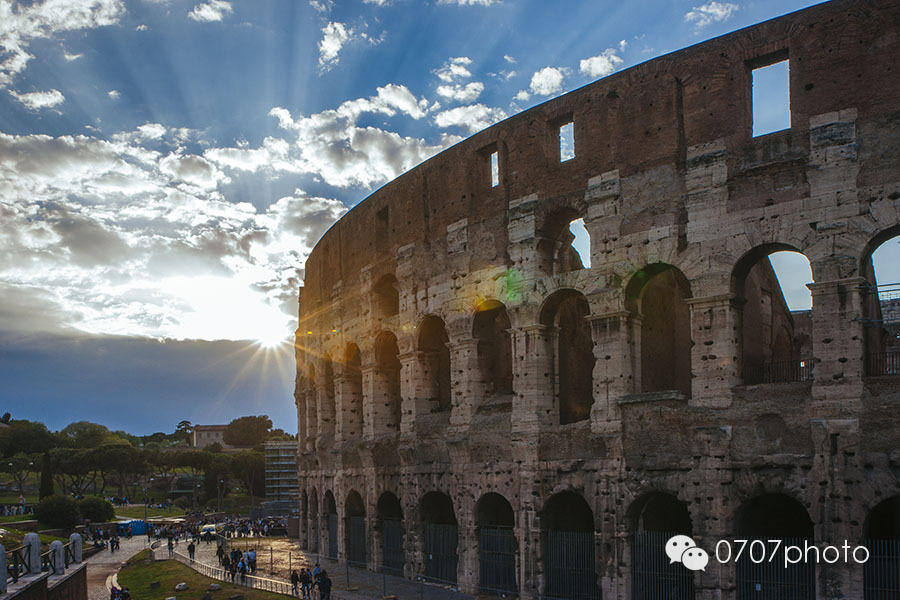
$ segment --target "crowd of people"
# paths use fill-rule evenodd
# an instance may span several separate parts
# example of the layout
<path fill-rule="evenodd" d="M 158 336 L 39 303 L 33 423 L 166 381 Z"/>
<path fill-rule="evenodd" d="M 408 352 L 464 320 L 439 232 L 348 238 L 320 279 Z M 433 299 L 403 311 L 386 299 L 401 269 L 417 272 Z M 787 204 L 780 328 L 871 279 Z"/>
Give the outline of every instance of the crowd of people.
<path fill-rule="evenodd" d="M 0 505 L 0 516 L 5 516 L 28 515 L 34 513 L 34 506 L 21 503 L 16 504 L 4 504 Z"/>
<path fill-rule="evenodd" d="M 302 600 L 312 600 L 312 591 L 317 590 L 319 594 L 319 600 L 330 600 L 331 596 L 332 582 L 326 571 L 317 563 L 311 572 L 309 568 L 301 568 L 300 572 L 293 570 L 290 577 L 293 595 L 301 597 Z"/>

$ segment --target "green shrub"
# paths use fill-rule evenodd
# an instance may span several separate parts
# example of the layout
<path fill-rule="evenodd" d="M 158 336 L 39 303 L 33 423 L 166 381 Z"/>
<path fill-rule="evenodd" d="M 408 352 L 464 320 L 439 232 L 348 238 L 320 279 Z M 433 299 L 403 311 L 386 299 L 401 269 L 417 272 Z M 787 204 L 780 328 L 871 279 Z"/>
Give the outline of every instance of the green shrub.
<path fill-rule="evenodd" d="M 70 529 L 81 522 L 81 516 L 76 501 L 70 497 L 66 496 L 53 495 L 41 500 L 36 509 L 36 516 L 39 521 L 56 528 Z"/>
<path fill-rule="evenodd" d="M 102 498 L 95 496 L 89 496 L 80 500 L 77 505 L 80 513 L 84 519 L 88 520 L 95 523 L 107 522 L 112 520 L 115 515 L 114 507 L 110 502 Z"/>

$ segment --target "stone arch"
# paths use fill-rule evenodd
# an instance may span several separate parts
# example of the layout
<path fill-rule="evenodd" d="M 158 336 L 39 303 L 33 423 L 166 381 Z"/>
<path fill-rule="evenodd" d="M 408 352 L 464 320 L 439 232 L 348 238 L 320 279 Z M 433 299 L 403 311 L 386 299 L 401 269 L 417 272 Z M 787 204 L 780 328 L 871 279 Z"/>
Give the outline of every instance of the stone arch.
<path fill-rule="evenodd" d="M 558 274 L 578 270 L 585 268 L 581 257 L 572 245 L 574 237 L 569 228 L 572 222 L 585 217 L 586 212 L 583 208 L 572 206 L 562 206 L 546 212 L 542 216 L 537 245 L 537 251 L 539 255 L 542 269 L 549 274 Z"/>
<path fill-rule="evenodd" d="M 691 313 L 686 300 L 691 298 L 690 283 L 679 269 L 666 263 L 654 263 L 646 266 L 633 274 L 626 285 L 625 292 L 626 308 L 640 315 L 640 392 L 678 391 L 690 398 L 691 392 Z"/>
<path fill-rule="evenodd" d="M 747 252 L 736 262 L 731 274 L 731 287 L 741 315 L 738 332 L 741 373 L 744 383 L 751 384 L 809 380 L 812 375 L 812 365 L 810 335 L 811 318 L 808 313 L 793 315 L 787 303 L 780 282 L 769 260 L 772 254 L 778 252 L 792 252 L 804 257 L 809 264 L 808 258 L 794 246 L 782 243 L 770 243 L 755 247 Z"/>
<path fill-rule="evenodd" d="M 599 599 L 601 595 L 597 580 L 594 536 L 595 528 L 593 511 L 581 494 L 573 491 L 564 491 L 553 495 L 546 502 L 540 514 L 545 595 L 566 600 Z"/>
<path fill-rule="evenodd" d="M 570 288 L 553 292 L 543 303 L 540 315 L 541 324 L 556 329 L 555 357 L 555 390 L 558 404 L 560 424 L 566 424 L 588 419 L 593 401 L 592 388 L 592 377 L 594 364 L 593 343 L 589 324 L 586 318 L 590 313 L 589 305 L 583 294 Z"/>
<path fill-rule="evenodd" d="M 896 566 L 900 561 L 900 495 L 896 495 L 883 500 L 869 511 L 864 527 L 864 538 L 871 557 L 864 566 L 864 600 L 876 600 L 887 597 L 900 597 L 900 580 L 897 576 Z"/>
<path fill-rule="evenodd" d="M 371 401 L 371 408 L 369 429 L 375 434 L 391 433 L 399 430 L 401 409 L 400 392 L 400 369 L 399 350 L 396 337 L 391 331 L 383 331 L 376 337 L 374 347 L 375 365 L 373 397 Z"/>
<path fill-rule="evenodd" d="M 511 326 L 509 316 L 504 304 L 496 300 L 485 300 L 478 305 L 473 321 L 472 335 L 478 342 L 478 362 L 485 385 L 485 394 L 512 394 L 512 348 L 509 330 Z"/>
<path fill-rule="evenodd" d="M 350 490 L 347 495 L 345 502 L 344 523 L 346 558 L 347 562 L 356 566 L 365 567 L 367 562 L 366 551 L 366 513 L 365 504 L 362 497 L 358 491 Z"/>
<path fill-rule="evenodd" d="M 328 558 L 337 559 L 339 550 L 338 541 L 338 518 L 337 507 L 333 493 L 329 490 L 324 494 L 323 503 L 323 515 L 325 519 L 327 535 L 327 543 L 325 547 L 325 553 Z"/>
<path fill-rule="evenodd" d="M 372 288 L 372 302 L 374 318 L 389 318 L 399 314 L 399 284 L 397 278 L 392 274 L 386 274 L 379 278 Z"/>
<path fill-rule="evenodd" d="M 459 535 L 457 522 L 452 499 L 448 495 L 438 491 L 432 491 L 423 495 L 419 503 L 419 512 L 423 536 L 424 576 L 430 580 L 454 585 L 457 580 L 458 552 Z"/>
<path fill-rule="evenodd" d="M 445 412 L 451 410 L 451 390 L 449 336 L 444 322 L 441 318 L 434 315 L 427 315 L 418 326 L 417 347 L 426 401 L 431 408 L 431 412 Z"/>
<path fill-rule="evenodd" d="M 377 505 L 377 524 L 380 534 L 380 541 L 382 557 L 382 567 L 385 572 L 402 576 L 405 564 L 403 514 L 402 506 L 397 496 L 389 491 L 384 491 L 379 498 Z"/>
<path fill-rule="evenodd" d="M 769 539 L 780 539 L 785 544 L 804 546 L 802 541 L 811 541 L 815 538 L 813 524 L 806 509 L 798 500 L 781 493 L 763 493 L 747 500 L 736 511 L 734 521 L 734 531 L 741 539 L 758 540 L 765 545 Z M 776 569 L 758 569 L 750 552 L 745 551 L 735 562 L 736 599 L 741 600 L 750 600 L 756 597 L 759 589 L 779 589 L 785 598 L 815 598 L 815 562 L 803 562 Z M 774 560 L 781 565 L 785 565 L 783 555 L 777 555 Z M 757 548 L 756 553 L 758 559 L 759 552 Z"/>
<path fill-rule="evenodd" d="M 515 517 L 512 506 L 503 495 L 493 492 L 482 495 L 475 507 L 476 534 L 478 539 L 479 587 L 483 592 L 494 593 L 515 593 L 517 589 L 518 570 L 516 565 L 518 550 L 515 528 Z"/>
<path fill-rule="evenodd" d="M 677 562 L 672 562 L 669 556 L 678 556 L 695 544 L 690 538 L 692 534 L 691 519 L 687 505 L 672 494 L 660 491 L 653 491 L 640 496 L 629 507 L 626 516 L 631 535 L 631 579 L 632 587 L 631 598 L 635 600 L 652 599 L 655 592 L 661 589 L 669 590 L 671 597 L 689 599 L 695 596 L 693 574 Z"/>
<path fill-rule="evenodd" d="M 873 255 L 883 244 L 900 235 L 900 224 L 877 232 L 865 246 L 860 257 L 859 274 L 866 282 L 863 289 L 862 307 L 865 342 L 865 374 L 875 376 L 900 374 L 900 303 L 897 299 L 900 295 L 900 288 L 887 285 L 895 282 L 877 280 Z"/>
<path fill-rule="evenodd" d="M 318 432 L 321 435 L 334 435 L 335 413 L 335 384 L 334 367 L 330 355 L 324 354 L 322 360 L 323 371 L 322 380 L 322 393 L 318 395 L 321 400 L 321 404 L 317 409 L 319 421 L 322 425 L 322 430 Z"/>

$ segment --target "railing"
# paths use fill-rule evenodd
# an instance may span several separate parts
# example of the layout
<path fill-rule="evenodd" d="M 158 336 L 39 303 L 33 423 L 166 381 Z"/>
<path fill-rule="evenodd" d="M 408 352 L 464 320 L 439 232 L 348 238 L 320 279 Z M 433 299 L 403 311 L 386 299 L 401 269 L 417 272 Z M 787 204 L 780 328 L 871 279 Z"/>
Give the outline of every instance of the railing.
<path fill-rule="evenodd" d="M 7 582 L 11 582 L 16 583 L 20 577 L 28 572 L 28 566 L 30 562 L 30 554 L 31 548 L 27 545 L 23 545 L 19 547 L 6 552 L 7 566 Z"/>
<path fill-rule="evenodd" d="M 801 360 L 775 361 L 752 365 L 745 365 L 743 372 L 743 380 L 745 384 L 750 385 L 780 382 L 804 382 L 813 380 L 813 362 L 810 358 Z"/>
<path fill-rule="evenodd" d="M 193 560 L 179 552 L 175 552 L 173 556 L 177 560 L 205 576 L 221 581 L 242 585 L 247 587 L 285 595 L 292 595 L 292 587 L 290 582 L 281 580 L 237 573 L 232 580 L 231 574 L 221 567 L 208 564 Z"/>
<path fill-rule="evenodd" d="M 882 352 L 867 354 L 866 361 L 866 374 L 870 376 L 883 376 L 900 375 L 900 349 L 895 349 Z"/>

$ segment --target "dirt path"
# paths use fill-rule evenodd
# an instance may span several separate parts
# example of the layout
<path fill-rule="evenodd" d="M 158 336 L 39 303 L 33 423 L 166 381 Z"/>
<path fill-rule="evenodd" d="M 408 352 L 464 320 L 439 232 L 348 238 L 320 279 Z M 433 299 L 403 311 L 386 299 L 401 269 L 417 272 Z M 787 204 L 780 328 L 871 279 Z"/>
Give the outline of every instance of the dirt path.
<path fill-rule="evenodd" d="M 103 550 L 86 560 L 87 564 L 87 583 L 89 600 L 109 600 L 109 591 L 106 585 L 107 578 L 119 570 L 123 562 L 144 548 L 148 547 L 146 536 L 136 536 L 131 539 L 121 538 L 121 548 L 112 554 L 107 550 Z"/>

